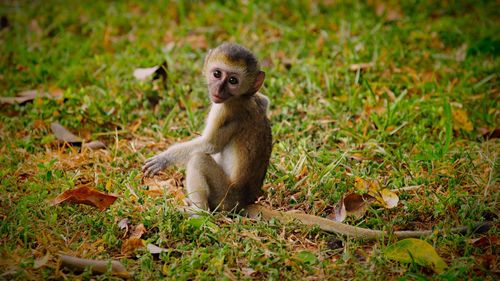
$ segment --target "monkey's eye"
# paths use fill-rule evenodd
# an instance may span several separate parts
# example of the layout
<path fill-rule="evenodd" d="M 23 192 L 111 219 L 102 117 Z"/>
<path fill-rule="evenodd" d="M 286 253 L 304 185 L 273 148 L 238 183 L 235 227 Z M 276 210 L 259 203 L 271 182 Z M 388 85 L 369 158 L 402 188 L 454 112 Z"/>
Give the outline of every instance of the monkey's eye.
<path fill-rule="evenodd" d="M 213 72 L 213 76 L 216 78 L 221 78 L 222 74 L 220 70 L 216 70 Z"/>
<path fill-rule="evenodd" d="M 230 84 L 234 85 L 238 83 L 238 79 L 234 77 L 230 77 L 228 81 Z"/>

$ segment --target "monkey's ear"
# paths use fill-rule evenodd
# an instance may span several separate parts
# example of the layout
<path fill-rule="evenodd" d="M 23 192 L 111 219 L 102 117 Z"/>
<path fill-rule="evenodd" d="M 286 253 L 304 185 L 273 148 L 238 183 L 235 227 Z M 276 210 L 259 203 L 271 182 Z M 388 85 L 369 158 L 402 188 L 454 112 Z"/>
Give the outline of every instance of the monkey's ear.
<path fill-rule="evenodd" d="M 253 89 L 255 93 L 256 92 L 262 87 L 265 77 L 265 72 L 261 71 L 260 70 L 256 77 L 254 84 L 254 85 Z"/>

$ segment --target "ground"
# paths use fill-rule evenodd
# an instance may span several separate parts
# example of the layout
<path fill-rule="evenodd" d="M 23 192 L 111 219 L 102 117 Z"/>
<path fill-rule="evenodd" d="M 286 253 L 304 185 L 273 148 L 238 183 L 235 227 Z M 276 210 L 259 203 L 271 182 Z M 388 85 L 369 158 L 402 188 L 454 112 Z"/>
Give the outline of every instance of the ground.
<path fill-rule="evenodd" d="M 497 1 L 390 1 L 265 1 L 221 1 L 204 3 L 149 1 L 47 1 L 9 1 L 0 3 L 0 96 L 13 96 L 30 89 L 49 94 L 21 104 L 0 104 L 0 279 L 119 278 L 109 273 L 92 277 L 88 269 L 82 273 L 62 266 L 57 254 L 61 252 L 78 257 L 103 260 L 118 259 L 136 279 L 295 279 L 447 279 L 498 279 L 498 218 L 499 90 L 500 6 Z M 267 75 L 262 92 L 270 98 L 274 147 L 261 203 L 279 210 L 295 210 L 330 218 L 336 205 L 346 194 L 359 191 L 359 181 L 392 190 L 401 189 L 397 206 L 389 209 L 373 203 L 362 216 L 346 218 L 345 223 L 380 230 L 443 229 L 446 233 L 425 238 L 448 265 L 440 274 L 416 263 L 401 263 L 388 258 L 383 252 L 397 241 L 395 237 L 372 241 L 352 239 L 295 223 L 266 222 L 228 214 L 215 214 L 193 219 L 178 213 L 175 207 L 182 202 L 183 169 L 172 167 L 152 179 L 143 179 L 140 169 L 144 160 L 178 141 L 187 140 L 201 132 L 209 104 L 201 73 L 203 58 L 208 49 L 226 41 L 240 42 L 256 53 Z M 119 198 L 105 210 L 71 203 L 50 204 L 61 192 L 86 185 Z M 86 141 L 100 140 L 107 148 L 96 150 L 59 141 L 50 128 L 55 121 Z M 486 234 L 458 236 L 447 232 L 448 228 L 480 221 L 494 221 L 493 228 Z M 133 75 L 134 69 L 157 66 L 167 61 L 166 83 L 137 80 Z M 138 247 L 126 248 L 131 229 L 142 224 L 145 230 L 139 237 Z M 153 244 L 168 250 L 157 256 L 141 246 Z"/>

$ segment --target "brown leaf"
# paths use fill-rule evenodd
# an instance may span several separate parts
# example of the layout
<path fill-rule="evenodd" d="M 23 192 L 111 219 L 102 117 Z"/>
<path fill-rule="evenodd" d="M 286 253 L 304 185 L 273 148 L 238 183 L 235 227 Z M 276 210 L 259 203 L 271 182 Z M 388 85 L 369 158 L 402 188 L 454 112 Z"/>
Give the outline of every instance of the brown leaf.
<path fill-rule="evenodd" d="M 124 255 L 132 252 L 139 248 L 144 247 L 144 242 L 141 238 L 142 236 L 146 231 L 146 229 L 142 223 L 134 227 L 134 229 L 131 234 L 129 238 L 124 241 L 122 245 L 121 252 Z"/>
<path fill-rule="evenodd" d="M 111 260 L 98 260 L 84 259 L 71 256 L 63 254 L 58 254 L 64 266 L 82 271 L 89 266 L 91 270 L 94 274 L 100 274 L 108 272 L 108 264 L 111 263 L 111 273 L 118 276 L 125 278 L 130 278 L 131 275 L 126 269 L 119 261 Z"/>
<path fill-rule="evenodd" d="M 37 258 L 34 262 L 33 268 L 36 269 L 38 269 L 46 265 L 50 259 L 51 257 L 50 253 L 48 252 L 47 251 L 46 255 L 40 258 Z"/>
<path fill-rule="evenodd" d="M 500 138 L 500 128 L 490 129 L 482 127 L 477 129 L 479 130 L 478 131 L 483 138 L 488 139 Z"/>
<path fill-rule="evenodd" d="M 347 215 L 351 215 L 357 218 L 361 218 L 364 214 L 372 201 L 374 201 L 375 198 L 373 196 L 366 194 L 361 195 L 353 193 L 351 193 L 344 197 L 343 200 L 345 207 L 346 213 Z"/>
<path fill-rule="evenodd" d="M 80 144 L 84 141 L 81 138 L 73 134 L 68 130 L 58 123 L 56 122 L 55 122 L 51 124 L 51 127 L 52 131 L 58 140 L 72 144 Z"/>
<path fill-rule="evenodd" d="M 349 70 L 352 71 L 356 71 L 361 70 L 359 71 L 365 70 L 374 66 L 375 65 L 374 62 L 370 62 L 368 63 L 364 63 L 354 64 L 350 65 Z"/>
<path fill-rule="evenodd" d="M 0 97 L 0 103 L 7 104 L 23 104 L 27 102 L 32 101 L 37 97 L 51 97 L 50 94 L 49 94 L 45 92 L 41 92 L 37 90 L 28 90 L 20 93 L 16 96 L 14 97 Z"/>
<path fill-rule="evenodd" d="M 109 207 L 119 197 L 112 195 L 106 194 L 94 189 L 87 186 L 82 186 L 77 188 L 65 191 L 50 202 L 51 206 L 53 206 L 67 201 L 73 203 L 90 205 L 98 208 L 102 211 Z"/>
<path fill-rule="evenodd" d="M 146 231 L 146 229 L 142 223 L 136 226 L 131 234 L 130 238 L 141 238 L 142 236 Z"/>
<path fill-rule="evenodd" d="M 131 237 L 124 241 L 121 248 L 121 254 L 125 255 L 134 252 L 136 249 L 144 247 L 144 242 L 142 239 L 134 237 Z"/>
<path fill-rule="evenodd" d="M 153 178 L 144 178 L 146 186 L 147 184 L 147 189 L 143 191 L 145 193 L 152 197 L 159 197 L 163 196 L 164 193 L 167 193 L 177 196 L 178 191 L 175 185 L 175 181 L 174 179 L 164 180 L 157 180 Z M 179 189 L 181 193 L 183 191 Z"/>
<path fill-rule="evenodd" d="M 104 149 L 106 149 L 106 145 L 103 142 L 99 141 L 93 141 L 88 143 L 87 144 L 86 142 L 85 147 L 89 148 L 93 150 Z"/>
<path fill-rule="evenodd" d="M 147 246 L 147 250 L 152 254 L 159 254 L 163 252 L 168 252 L 168 249 L 162 248 L 157 246 L 153 244 L 148 244 Z"/>

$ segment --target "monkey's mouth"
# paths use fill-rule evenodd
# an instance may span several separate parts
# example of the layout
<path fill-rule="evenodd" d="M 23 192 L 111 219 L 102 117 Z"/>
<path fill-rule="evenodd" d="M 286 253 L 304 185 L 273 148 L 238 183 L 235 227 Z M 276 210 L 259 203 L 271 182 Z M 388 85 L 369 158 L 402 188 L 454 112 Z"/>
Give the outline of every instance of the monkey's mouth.
<path fill-rule="evenodd" d="M 212 101 L 216 103 L 222 103 L 228 99 L 232 95 L 224 95 L 212 94 L 211 97 L 212 97 Z"/>

